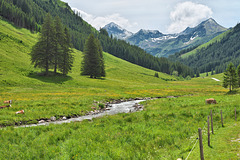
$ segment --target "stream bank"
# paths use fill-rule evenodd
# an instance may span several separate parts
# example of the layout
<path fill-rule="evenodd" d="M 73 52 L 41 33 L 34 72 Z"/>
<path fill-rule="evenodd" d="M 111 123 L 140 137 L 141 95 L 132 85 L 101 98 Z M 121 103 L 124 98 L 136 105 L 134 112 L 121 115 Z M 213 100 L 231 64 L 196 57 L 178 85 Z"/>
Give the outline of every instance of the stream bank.
<path fill-rule="evenodd" d="M 131 99 L 133 98 L 127 99 L 113 100 L 104 104 L 104 108 L 102 109 L 96 110 L 95 106 L 91 108 L 95 110 L 93 111 L 89 111 L 86 115 L 82 116 L 68 117 L 61 117 L 60 119 L 56 119 L 56 117 L 52 117 L 49 119 L 42 119 L 36 121 L 38 122 L 33 124 L 21 125 L 15 126 L 15 128 L 23 127 L 27 127 L 42 126 L 53 124 L 59 124 L 75 122 L 80 122 L 84 120 L 87 120 L 92 121 L 93 118 L 104 117 L 102 116 L 108 115 L 112 115 L 120 113 L 128 113 L 132 112 L 141 111 L 144 109 L 144 106 L 139 104 L 139 103 L 144 101 L 157 99 L 164 98 L 177 98 L 180 96 L 170 96 L 166 97 L 162 97 L 150 98 L 151 97 L 143 98 L 137 98 Z M 97 102 L 95 101 L 95 103 L 99 103 Z"/>

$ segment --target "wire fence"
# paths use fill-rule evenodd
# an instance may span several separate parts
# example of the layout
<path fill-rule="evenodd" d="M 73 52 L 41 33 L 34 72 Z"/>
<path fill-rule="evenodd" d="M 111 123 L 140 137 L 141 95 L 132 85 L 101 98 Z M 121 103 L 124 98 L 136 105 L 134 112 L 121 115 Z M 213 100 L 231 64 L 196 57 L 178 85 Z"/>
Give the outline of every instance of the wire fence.
<path fill-rule="evenodd" d="M 185 160 L 188 160 L 189 157 L 193 151 L 196 145 L 199 140 L 199 137 L 196 133 L 197 137 L 193 146 L 186 158 Z M 236 122 L 237 120 L 237 110 L 235 107 L 234 114 L 234 118 Z M 221 114 L 221 118 L 222 128 L 223 126 L 223 122 L 222 109 L 220 113 Z M 205 128 L 208 123 L 208 120 L 207 123 L 206 122 L 202 130 L 204 133 L 205 129 Z M 211 109 L 210 115 L 207 116 L 210 116 L 212 117 L 212 111 Z M 213 121 L 213 119 L 211 118 L 212 123 Z M 213 135 L 213 131 L 212 129 L 212 133 Z M 213 128 L 213 125 L 212 126 Z"/>

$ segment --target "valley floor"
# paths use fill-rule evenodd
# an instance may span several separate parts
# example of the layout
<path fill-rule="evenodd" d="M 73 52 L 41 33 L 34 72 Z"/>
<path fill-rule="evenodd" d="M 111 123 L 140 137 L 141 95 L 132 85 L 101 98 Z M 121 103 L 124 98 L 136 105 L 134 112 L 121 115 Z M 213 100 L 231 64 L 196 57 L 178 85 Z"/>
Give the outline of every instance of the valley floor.
<path fill-rule="evenodd" d="M 212 77 L 198 78 L 186 81 L 176 81 L 175 77 L 159 72 L 159 78 L 154 77 L 155 71 L 132 64 L 106 53 L 104 55 L 107 77 L 100 79 L 93 79 L 80 75 L 82 56 L 80 51 L 74 50 L 75 59 L 71 73 L 67 76 L 57 75 L 46 77 L 38 75 L 42 71 L 32 66 L 29 55 L 32 46 L 36 43 L 38 35 L 24 29 L 17 28 L 6 22 L 1 20 L 0 25 L 0 102 L 2 106 L 6 100 L 13 100 L 12 107 L 0 110 L 0 127 L 0 159 L 108 159 L 168 159 L 186 158 L 193 145 L 198 128 L 205 126 L 210 110 L 214 112 L 214 124 L 216 133 L 213 137 L 212 148 L 206 148 L 206 157 L 214 157 L 228 159 L 238 159 L 239 143 L 234 141 L 239 138 L 239 94 L 226 94 L 228 90 L 222 87 L 221 81 L 213 81 Z M 144 111 L 133 113 L 126 113 L 94 119 L 90 122 L 86 121 L 67 124 L 43 126 L 28 128 L 13 128 L 14 125 L 38 123 L 39 119 L 48 119 L 53 116 L 59 119 L 64 116 L 68 117 L 85 115 L 95 107 L 99 108 L 99 104 L 119 99 L 126 99 L 140 97 L 166 97 L 168 96 L 183 96 L 176 98 L 165 98 L 143 102 L 145 107 Z M 213 105 L 205 105 L 205 98 L 215 98 L 219 104 Z M 224 114 L 225 128 L 220 128 L 220 109 Z M 196 148 L 192 154 L 191 159 L 199 156 Z M 234 119 L 234 108 L 237 108 L 237 123 Z M 213 77 L 222 80 L 222 75 L 214 75 Z M 20 110 L 24 110 L 26 114 L 15 114 Z M 230 135 L 225 140 L 220 135 Z"/>

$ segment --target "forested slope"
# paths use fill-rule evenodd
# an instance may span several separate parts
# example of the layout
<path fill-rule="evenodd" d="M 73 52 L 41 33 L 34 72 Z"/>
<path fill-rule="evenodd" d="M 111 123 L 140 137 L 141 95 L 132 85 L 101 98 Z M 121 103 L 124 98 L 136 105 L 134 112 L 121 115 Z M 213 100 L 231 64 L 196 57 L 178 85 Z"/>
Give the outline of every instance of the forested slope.
<path fill-rule="evenodd" d="M 68 4 L 63 2 L 59 0 L 0 0 L 0 15 L 9 21 L 20 27 L 24 27 L 29 29 L 32 31 L 41 31 L 41 25 L 45 16 L 49 12 L 53 16 L 59 16 L 64 24 L 68 27 L 72 38 L 72 42 L 75 48 L 82 51 L 85 43 L 85 41 L 90 33 L 94 33 L 95 36 L 98 37 L 101 42 L 104 51 L 135 64 L 151 69 L 162 72 L 170 74 L 175 70 L 184 77 L 188 75 L 193 76 L 193 71 L 188 67 L 179 63 L 173 63 L 165 58 L 156 58 L 148 54 L 142 49 L 138 48 L 140 47 L 133 46 L 124 41 L 114 39 L 109 37 L 106 31 L 103 30 L 99 32 L 80 17 L 78 13 L 73 12 Z"/>
<path fill-rule="evenodd" d="M 236 25 L 236 26 L 225 33 L 222 34 L 217 37 L 211 42 L 207 44 L 204 44 L 189 52 L 185 53 L 184 51 L 177 53 L 173 56 L 170 57 L 170 59 L 175 61 L 179 61 L 191 67 L 196 71 L 203 72 L 208 72 L 214 69 L 216 73 L 220 73 L 224 71 L 227 65 L 231 62 L 235 65 L 239 65 L 240 61 L 240 24 Z M 187 55 L 188 56 L 183 56 L 183 55 Z"/>

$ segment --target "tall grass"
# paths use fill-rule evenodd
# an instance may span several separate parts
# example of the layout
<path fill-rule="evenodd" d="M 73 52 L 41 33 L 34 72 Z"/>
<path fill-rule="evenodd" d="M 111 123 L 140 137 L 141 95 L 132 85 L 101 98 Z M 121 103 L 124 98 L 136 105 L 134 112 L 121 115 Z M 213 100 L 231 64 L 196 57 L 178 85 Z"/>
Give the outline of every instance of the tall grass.
<path fill-rule="evenodd" d="M 68 124 L 44 126 L 29 128 L 6 128 L 1 130 L 0 145 L 1 149 L 0 154 L 4 157 L 8 156 L 11 159 L 19 157 L 23 159 L 169 159 L 186 158 L 194 143 L 197 137 L 197 131 L 199 127 L 204 128 L 210 110 L 213 110 L 215 138 L 224 131 L 227 135 L 232 131 L 226 129 L 230 127 L 234 132 L 233 137 L 239 134 L 235 130 L 239 130 L 239 126 L 233 126 L 234 122 L 234 108 L 239 102 L 238 96 L 233 96 L 215 96 L 219 103 L 216 105 L 205 105 L 204 99 L 207 98 L 201 96 L 191 97 L 169 98 L 143 102 L 146 107 L 145 111 L 128 114 L 122 114 L 95 119 L 91 122 L 85 121 Z M 226 146 L 226 139 L 221 142 L 217 139 L 212 139 L 212 144 L 213 148 L 208 148 L 204 145 L 207 157 L 211 157 L 216 153 L 224 159 L 233 159 L 237 157 L 237 145 L 235 144 L 230 148 Z M 221 128 L 221 121 L 219 115 L 221 110 L 223 111 L 225 127 Z M 192 160 L 198 153 L 197 146 L 191 156 Z M 222 145 L 224 145 L 225 152 L 217 149 Z M 227 154 L 230 149 L 232 154 Z M 204 136 L 206 141 L 206 130 Z"/>

